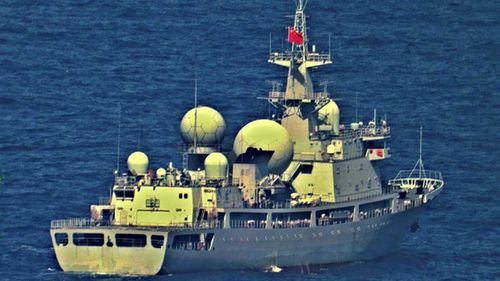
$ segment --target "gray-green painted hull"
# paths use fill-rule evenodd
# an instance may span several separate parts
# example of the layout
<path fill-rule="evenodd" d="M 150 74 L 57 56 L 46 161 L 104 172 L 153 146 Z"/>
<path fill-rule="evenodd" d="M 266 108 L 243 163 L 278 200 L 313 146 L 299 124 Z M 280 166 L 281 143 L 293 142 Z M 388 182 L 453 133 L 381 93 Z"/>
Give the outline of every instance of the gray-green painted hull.
<path fill-rule="evenodd" d="M 400 240 L 409 232 L 412 225 L 417 222 L 423 206 L 398 213 L 354 222 L 333 225 L 302 228 L 272 229 L 216 229 L 204 232 L 215 232 L 215 238 L 212 251 L 192 251 L 168 249 L 162 270 L 166 272 L 174 272 L 249 269 L 264 269 L 274 265 L 281 267 L 288 267 L 338 263 L 371 259 L 385 255 L 398 250 Z M 201 232 L 183 232 L 182 234 L 197 233 Z M 169 242 L 174 240 L 169 237 Z"/>

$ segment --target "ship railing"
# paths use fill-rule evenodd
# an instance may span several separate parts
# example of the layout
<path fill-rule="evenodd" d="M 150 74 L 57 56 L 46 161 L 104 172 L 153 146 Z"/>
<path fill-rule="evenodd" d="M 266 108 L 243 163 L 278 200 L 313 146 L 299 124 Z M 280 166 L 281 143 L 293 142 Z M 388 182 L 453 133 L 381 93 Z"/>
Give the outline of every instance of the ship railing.
<path fill-rule="evenodd" d="M 288 52 L 272 52 L 269 57 L 269 61 L 281 60 L 284 61 L 290 61 L 292 58 L 292 53 Z"/>
<path fill-rule="evenodd" d="M 311 223 L 311 220 L 309 219 L 297 219 L 295 220 L 273 220 L 272 223 L 272 228 L 299 228 L 310 227 Z"/>
<path fill-rule="evenodd" d="M 359 219 L 361 220 L 373 218 L 387 215 L 392 213 L 392 209 L 389 207 L 385 207 L 387 208 L 379 208 L 367 211 L 360 211 L 359 214 Z"/>
<path fill-rule="evenodd" d="M 269 57 L 269 61 L 290 61 L 293 57 L 291 52 L 272 52 Z M 328 53 L 307 53 L 306 61 L 322 61 L 326 62 L 331 60 L 331 55 Z M 303 60 L 299 57 L 299 62 Z"/>
<path fill-rule="evenodd" d="M 331 59 L 331 57 L 329 53 L 308 53 L 307 56 L 307 61 L 330 61 Z"/>
<path fill-rule="evenodd" d="M 51 223 L 51 229 L 74 228 L 104 227 L 120 227 L 120 225 L 113 225 L 111 221 L 96 220 L 87 218 L 74 218 L 70 219 L 52 220 Z M 195 223 L 170 223 L 166 225 L 152 226 L 148 226 L 126 225 L 132 227 L 146 227 L 150 229 L 163 229 L 167 228 L 174 229 L 204 229 L 223 228 L 223 221 L 214 220 L 212 221 L 199 221 Z"/>
<path fill-rule="evenodd" d="M 230 220 L 230 227 L 233 228 L 265 228 L 267 223 L 266 222 L 265 220 L 257 221 L 259 220 Z"/>
<path fill-rule="evenodd" d="M 203 220 L 204 221 L 199 221 L 194 224 L 193 224 L 191 228 L 196 229 L 208 229 L 219 228 L 223 228 L 223 222 L 218 220 L 207 221 Z M 181 225 L 182 228 L 185 228 L 185 224 L 184 226 Z"/>
<path fill-rule="evenodd" d="M 361 127 L 361 132 L 362 136 L 366 137 L 375 136 L 383 136 L 390 135 L 390 127 L 386 126 L 382 127 L 370 127 L 369 125 L 362 128 Z"/>
<path fill-rule="evenodd" d="M 369 190 L 353 194 L 337 196 L 335 198 L 335 202 L 338 203 L 348 202 L 355 201 L 363 199 L 367 199 L 379 196 L 382 194 L 391 194 L 396 192 L 400 189 L 394 186 L 382 186 L 381 191 L 380 193 L 380 189 Z M 322 197 L 323 202 L 329 200 L 330 202 L 331 198 L 326 198 Z"/>
<path fill-rule="evenodd" d="M 121 175 L 123 176 L 116 176 L 115 179 L 115 185 L 122 188 L 131 187 L 135 186 L 136 182 L 137 182 L 137 178 L 133 176 Z"/>
<path fill-rule="evenodd" d="M 175 250 L 198 251 L 208 251 L 210 246 L 208 243 L 200 242 L 174 242 L 176 243 L 172 244 L 171 248 Z"/>
<path fill-rule="evenodd" d="M 389 136 L 391 132 L 391 128 L 389 126 L 377 127 L 373 127 L 369 125 L 365 125 L 357 129 L 353 129 L 345 128 L 340 131 L 340 135 L 336 138 L 339 139 L 353 139 L 363 137 L 382 137 Z"/>
<path fill-rule="evenodd" d="M 440 171 L 428 170 L 421 170 L 421 171 L 414 169 L 416 170 L 403 170 L 399 171 L 395 178 L 389 181 L 390 184 L 403 179 L 431 179 L 438 180 L 442 181 L 442 175 Z"/>
<path fill-rule="evenodd" d="M 73 219 L 69 219 L 53 220 L 51 222 L 51 229 L 70 228 L 79 228 L 96 226 L 99 223 L 96 220 L 87 218 L 71 218 Z"/>
<path fill-rule="evenodd" d="M 338 211 L 334 212 L 330 212 L 329 215 L 324 216 L 317 218 L 316 222 L 318 226 L 322 226 L 329 225 L 346 223 L 348 222 L 352 222 L 353 218 L 353 214 L 351 212 L 347 211 Z"/>
<path fill-rule="evenodd" d="M 238 206 L 241 204 L 236 204 L 236 203 L 230 200 L 219 200 L 218 203 L 218 207 L 223 208 L 244 208 L 265 209 L 274 209 L 287 208 L 291 208 L 291 200 L 281 201 L 264 201 L 254 205 L 250 206 L 247 204 L 243 204 L 243 206 Z"/>
<path fill-rule="evenodd" d="M 214 220 L 202 220 L 204 221 L 199 221 L 192 223 L 170 223 L 166 225 L 151 226 L 147 226 L 148 229 L 165 229 L 165 228 L 173 230 L 177 229 L 180 230 L 184 230 L 188 229 L 191 230 L 208 229 L 221 228 L 223 227 L 223 223 L 222 221 Z M 142 226 L 135 226 L 138 227 L 144 227 Z"/>
<path fill-rule="evenodd" d="M 111 198 L 108 196 L 104 197 L 99 197 L 98 199 L 99 205 L 110 205 L 111 203 Z"/>
<path fill-rule="evenodd" d="M 396 212 L 406 211 L 406 210 L 422 206 L 424 204 L 423 197 L 418 197 L 414 199 L 406 199 L 399 202 L 395 207 L 397 209 L 393 210 L 391 208 L 391 212 Z"/>
<path fill-rule="evenodd" d="M 284 100 L 286 96 L 286 92 L 276 91 L 270 91 L 268 97 L 269 99 L 274 100 Z M 324 92 L 318 92 L 312 93 L 312 97 L 308 97 L 312 100 L 321 100 L 328 99 L 330 95 L 328 92 L 322 91 Z"/>
<path fill-rule="evenodd" d="M 264 201 L 247 208 L 266 209 L 277 209 L 290 208 L 305 207 L 323 205 L 329 205 L 333 203 L 341 203 L 357 201 L 359 200 L 373 198 L 381 195 L 382 194 L 391 194 L 399 191 L 399 187 L 395 186 L 387 185 L 389 186 L 384 186 L 380 189 L 368 190 L 357 193 L 332 197 L 334 196 L 322 196 L 316 200 L 311 200 L 311 202 L 298 202 L 290 199 L 281 201 Z M 229 201 L 219 201 L 219 207 L 224 208 L 235 208 L 234 204 Z"/>

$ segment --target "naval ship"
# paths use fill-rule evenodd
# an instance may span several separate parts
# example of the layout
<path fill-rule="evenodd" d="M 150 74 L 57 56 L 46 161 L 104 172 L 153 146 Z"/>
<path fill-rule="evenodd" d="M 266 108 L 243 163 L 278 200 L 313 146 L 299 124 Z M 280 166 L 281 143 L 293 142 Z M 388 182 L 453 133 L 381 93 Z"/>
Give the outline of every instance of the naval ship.
<path fill-rule="evenodd" d="M 176 168 L 171 162 L 165 167 L 149 168 L 149 158 L 144 152 L 136 151 L 127 156 L 127 173 L 115 172 L 111 195 L 90 206 L 90 217 L 51 221 L 50 235 L 57 260 L 63 271 L 115 275 L 155 275 L 159 273 L 246 269 L 259 270 L 349 262 L 376 258 L 397 251 L 399 243 L 408 232 L 417 230 L 420 213 L 443 189 L 444 183 L 440 172 L 424 170 L 421 156 L 412 170 L 402 171 L 386 183 L 381 180 L 380 163 L 391 157 L 387 143 L 392 131 L 385 120 L 374 117 L 365 124 L 359 121 L 342 125 L 339 120 L 339 107 L 326 90 L 315 92 L 310 74 L 311 69 L 332 63 L 330 53 L 317 53 L 314 45 L 309 49 L 305 14 L 306 0 L 297 0 L 293 25 L 288 28 L 289 49 L 283 52 L 270 52 L 269 62 L 289 69 L 285 92 L 274 86 L 265 99 L 280 113 L 269 119 L 255 120 L 243 126 L 234 139 L 232 152 L 221 148 L 226 126 L 223 116 L 212 107 L 196 105 L 182 117 L 180 131 L 185 144 L 181 168 Z"/>

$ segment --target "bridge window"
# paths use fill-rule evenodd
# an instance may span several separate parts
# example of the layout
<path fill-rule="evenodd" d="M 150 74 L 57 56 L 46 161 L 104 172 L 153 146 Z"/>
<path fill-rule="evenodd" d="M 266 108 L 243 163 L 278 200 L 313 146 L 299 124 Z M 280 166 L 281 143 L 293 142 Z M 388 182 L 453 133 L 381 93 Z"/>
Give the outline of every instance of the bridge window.
<path fill-rule="evenodd" d="M 74 245 L 79 246 L 103 246 L 104 244 L 104 235 L 101 233 L 74 233 L 72 237 L 73 237 L 73 241 Z"/>
<path fill-rule="evenodd" d="M 116 241 L 116 245 L 119 247 L 145 247 L 146 245 L 146 235 L 142 234 L 116 234 L 115 237 Z"/>
<path fill-rule="evenodd" d="M 54 237 L 55 237 L 56 243 L 56 245 L 61 246 L 66 246 L 68 243 L 68 237 L 67 233 L 56 233 Z"/>
<path fill-rule="evenodd" d="M 160 235 L 152 235 L 151 238 L 151 243 L 154 248 L 161 248 L 163 246 L 164 240 L 164 236 Z"/>
<path fill-rule="evenodd" d="M 188 199 L 188 194 L 186 193 L 184 193 L 184 199 Z"/>

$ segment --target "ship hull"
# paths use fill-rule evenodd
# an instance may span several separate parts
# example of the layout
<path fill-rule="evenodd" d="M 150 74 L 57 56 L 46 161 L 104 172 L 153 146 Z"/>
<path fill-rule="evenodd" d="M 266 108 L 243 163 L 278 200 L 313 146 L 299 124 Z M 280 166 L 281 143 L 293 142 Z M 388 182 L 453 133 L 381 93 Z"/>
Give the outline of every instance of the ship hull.
<path fill-rule="evenodd" d="M 167 251 L 162 269 L 163 272 L 176 272 L 248 269 L 266 269 L 273 266 L 284 267 L 291 267 L 339 263 L 377 258 L 398 250 L 399 243 L 417 221 L 423 207 L 417 207 L 399 213 L 367 219 L 355 222 L 332 225 L 303 228 L 269 229 L 216 229 L 203 232 L 211 232 L 215 234 L 212 249 L 208 251 L 173 249 Z M 202 231 L 182 232 L 182 235 L 189 234 L 198 234 Z M 171 233 L 168 240 L 173 240 L 178 233 Z"/>
<path fill-rule="evenodd" d="M 168 232 L 147 231 L 118 228 L 104 228 L 97 227 L 93 228 L 77 228 L 51 229 L 51 236 L 54 249 L 59 265 L 65 272 L 88 273 L 110 275 L 156 275 L 162 267 L 165 255 L 167 239 L 157 240 L 154 248 L 151 244 L 152 238 L 161 236 L 165 238 Z M 116 235 L 121 235 L 122 239 L 119 241 Z M 140 240 L 144 236 L 144 243 Z M 117 247 L 121 243 L 121 247 Z"/>

